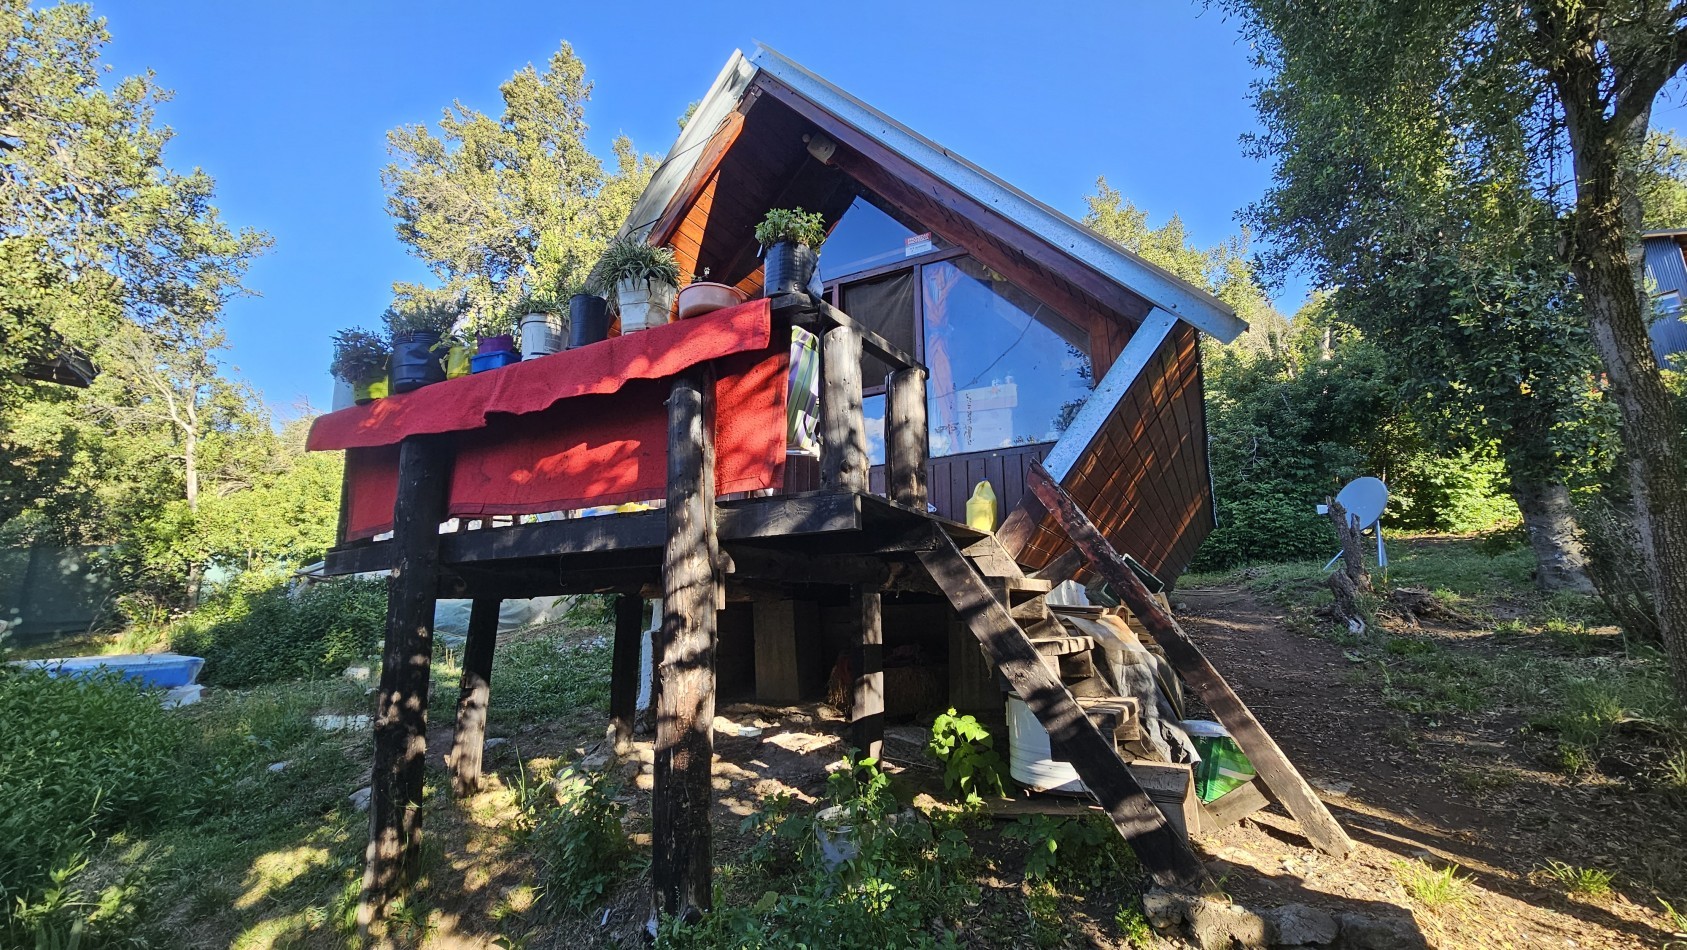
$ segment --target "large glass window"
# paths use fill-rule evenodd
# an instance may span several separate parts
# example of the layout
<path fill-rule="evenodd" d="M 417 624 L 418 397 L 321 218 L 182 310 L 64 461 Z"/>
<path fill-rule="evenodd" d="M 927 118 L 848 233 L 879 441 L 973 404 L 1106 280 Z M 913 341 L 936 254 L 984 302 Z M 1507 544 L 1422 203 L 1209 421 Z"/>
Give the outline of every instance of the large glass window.
<path fill-rule="evenodd" d="M 822 247 L 817 267 L 824 281 L 848 274 L 857 273 L 904 258 L 907 241 L 914 233 L 866 199 L 858 196 L 833 228 Z"/>
<path fill-rule="evenodd" d="M 1087 335 L 994 272 L 968 257 L 926 264 L 921 269 L 924 361 L 930 371 L 927 407 L 933 457 L 1057 440 L 1091 390 L 1091 370 L 1086 350 Z"/>

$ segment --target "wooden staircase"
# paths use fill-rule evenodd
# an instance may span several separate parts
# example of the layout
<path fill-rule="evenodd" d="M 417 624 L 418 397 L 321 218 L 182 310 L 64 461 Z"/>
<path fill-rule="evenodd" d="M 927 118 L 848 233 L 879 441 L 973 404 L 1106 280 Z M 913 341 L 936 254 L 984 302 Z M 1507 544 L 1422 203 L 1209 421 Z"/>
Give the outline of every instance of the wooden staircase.
<path fill-rule="evenodd" d="M 1213 883 L 1184 835 L 1172 828 L 1118 753 L 1117 742 L 1137 726 L 1137 711 L 1129 698 L 1119 697 L 1097 676 L 1090 658 L 1097 645 L 1094 637 L 1069 632 L 1044 600 L 1054 585 L 1047 579 L 1029 576 L 993 535 L 962 549 L 948 533 L 939 533 L 931 550 L 920 552 L 919 558 L 1013 693 L 1024 701 L 1048 733 L 1054 758 L 1070 763 L 1159 886 L 1211 890 Z M 1081 510 L 1040 465 L 1034 465 L 1027 485 L 1067 535 L 1092 571 L 1109 582 L 1163 650 L 1177 672 L 1223 723 L 1315 847 L 1338 857 L 1346 854 L 1353 844 L 1249 710 Z M 1250 784 L 1229 810 L 1240 811 L 1243 798 L 1255 809 L 1265 801 Z"/>

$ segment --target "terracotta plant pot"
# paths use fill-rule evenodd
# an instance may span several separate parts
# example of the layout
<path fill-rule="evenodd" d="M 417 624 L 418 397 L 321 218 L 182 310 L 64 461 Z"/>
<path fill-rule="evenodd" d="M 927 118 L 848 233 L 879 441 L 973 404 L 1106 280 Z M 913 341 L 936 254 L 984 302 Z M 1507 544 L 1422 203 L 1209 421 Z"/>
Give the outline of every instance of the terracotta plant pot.
<path fill-rule="evenodd" d="M 735 287 L 717 282 L 699 281 L 689 285 L 679 291 L 677 299 L 678 319 L 687 319 L 736 305 L 748 299 L 748 295 Z"/>

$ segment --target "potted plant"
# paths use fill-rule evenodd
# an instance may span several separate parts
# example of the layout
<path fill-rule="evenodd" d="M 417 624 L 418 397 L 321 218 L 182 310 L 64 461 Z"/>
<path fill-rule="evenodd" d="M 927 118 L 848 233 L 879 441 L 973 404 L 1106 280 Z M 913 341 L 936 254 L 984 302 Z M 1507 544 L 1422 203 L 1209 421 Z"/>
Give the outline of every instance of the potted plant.
<path fill-rule="evenodd" d="M 588 286 L 568 297 L 569 313 L 569 348 L 575 348 L 608 339 L 610 325 L 609 305 L 606 298 L 593 292 Z"/>
<path fill-rule="evenodd" d="M 407 392 L 445 379 L 443 340 L 454 328 L 463 308 L 461 299 L 412 298 L 389 309 L 385 315 L 392 335 L 393 350 L 390 368 L 390 388 L 393 393 Z"/>
<path fill-rule="evenodd" d="M 524 360 L 554 353 L 562 348 L 563 301 L 568 297 L 537 290 L 522 297 L 512 309 L 511 314 L 518 327 L 521 356 Z"/>
<path fill-rule="evenodd" d="M 764 274 L 764 297 L 790 293 L 806 293 L 816 268 L 818 252 L 826 236 L 825 221 L 819 212 L 809 213 L 799 209 L 771 209 L 755 230 L 755 237 L 765 253 Z"/>
<path fill-rule="evenodd" d="M 470 375 L 471 371 L 471 360 L 475 352 L 475 344 L 471 336 L 462 332 L 453 332 L 442 341 L 445 351 L 445 375 L 448 380 Z"/>
<path fill-rule="evenodd" d="M 478 341 L 475 352 L 471 359 L 471 371 L 476 374 L 502 367 L 518 361 L 521 357 L 515 343 L 514 322 L 507 312 L 493 310 L 484 313 L 475 323 L 475 334 Z"/>
<path fill-rule="evenodd" d="M 359 405 L 387 395 L 387 365 L 391 345 L 385 336 L 362 328 L 340 330 L 334 337 L 334 355 L 330 369 L 332 376 L 352 388 L 352 398 Z"/>
<path fill-rule="evenodd" d="M 600 263 L 600 281 L 613 289 L 613 297 L 620 312 L 622 333 L 629 333 L 666 323 L 678 290 L 679 268 L 672 248 L 652 246 L 635 238 L 621 238 L 611 243 Z"/>
<path fill-rule="evenodd" d="M 721 283 L 708 281 L 708 269 L 704 268 L 703 280 L 694 281 L 681 289 L 678 295 L 676 308 L 678 318 L 684 320 L 743 303 L 747 298 L 747 294 L 735 287 Z"/>

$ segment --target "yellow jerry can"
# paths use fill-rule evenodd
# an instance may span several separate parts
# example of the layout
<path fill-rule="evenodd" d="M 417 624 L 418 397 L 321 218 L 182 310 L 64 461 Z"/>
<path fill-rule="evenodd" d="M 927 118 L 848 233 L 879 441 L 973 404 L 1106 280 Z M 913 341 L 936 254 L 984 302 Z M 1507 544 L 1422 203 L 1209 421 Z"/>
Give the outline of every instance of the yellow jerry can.
<path fill-rule="evenodd" d="M 986 480 L 978 483 L 972 495 L 966 503 L 966 523 L 974 529 L 985 532 L 994 532 L 997 523 L 998 511 L 998 501 L 990 482 Z"/>

